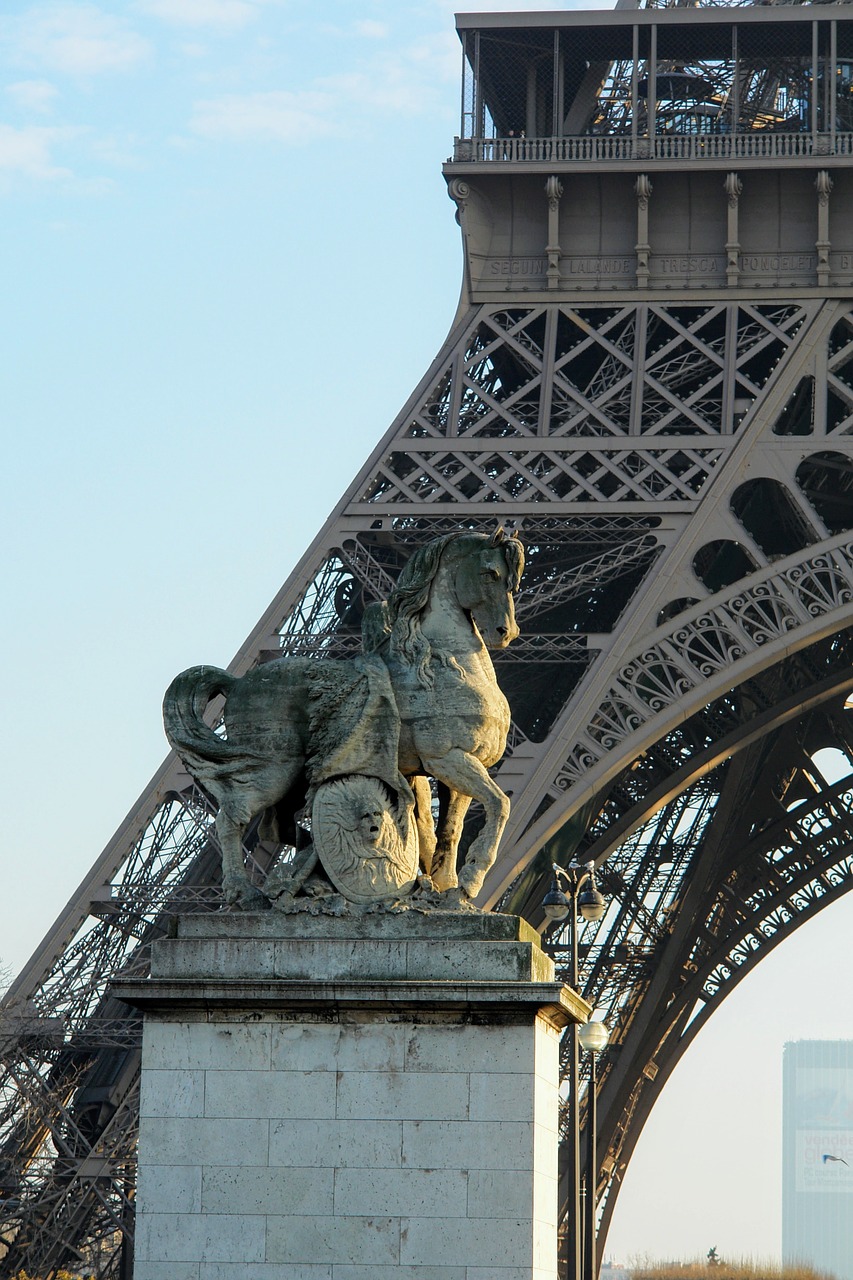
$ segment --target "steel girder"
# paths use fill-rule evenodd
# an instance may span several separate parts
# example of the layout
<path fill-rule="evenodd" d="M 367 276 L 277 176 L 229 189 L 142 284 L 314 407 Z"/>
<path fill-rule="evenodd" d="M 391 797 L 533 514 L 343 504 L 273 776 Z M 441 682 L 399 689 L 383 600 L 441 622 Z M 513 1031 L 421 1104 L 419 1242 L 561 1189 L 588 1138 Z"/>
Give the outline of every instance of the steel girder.
<path fill-rule="evenodd" d="M 827 742 L 843 743 L 838 699 L 851 682 L 848 627 L 853 589 L 853 543 L 832 501 L 851 454 L 845 423 L 830 422 L 817 394 L 808 401 L 808 435 L 781 435 L 798 389 L 853 329 L 853 316 L 843 303 L 673 302 L 657 305 L 627 301 L 581 308 L 561 304 L 473 309 L 461 319 L 421 386 L 231 667 L 236 672 L 283 652 L 336 656 L 356 651 L 364 604 L 383 595 L 416 544 L 451 526 L 490 528 L 501 519 L 521 527 L 530 562 L 518 608 L 525 638 L 498 660 L 515 714 L 510 750 L 499 776 L 513 798 L 512 825 L 486 895 L 536 917 L 547 861 L 591 848 L 616 908 L 589 940 L 587 991 L 615 1018 L 616 1044 L 602 1073 L 599 1118 L 605 1227 L 617 1183 L 653 1099 L 681 1050 L 736 978 L 798 921 L 828 900 L 818 887 L 829 876 L 835 894 L 847 888 L 842 856 L 830 863 L 816 850 L 787 881 L 787 863 L 754 835 L 737 869 L 722 857 L 719 814 L 732 808 L 740 776 L 755 778 L 772 743 L 780 777 L 804 769 L 806 726 L 822 715 Z M 138 1027 L 109 1000 L 108 983 L 118 973 L 145 972 L 147 948 L 176 910 L 217 906 L 210 806 L 170 758 L 14 987 L 4 1017 L 3 1209 L 8 1271 L 46 1269 L 113 1246 L 131 1211 Z M 779 850 L 791 837 L 768 789 L 743 782 L 756 830 L 774 818 Z M 745 483 L 773 502 L 783 544 L 769 547 L 742 494 Z M 779 904 L 743 898 L 745 865 L 766 889 L 779 878 Z M 288 850 L 264 848 L 252 835 L 247 855 L 258 872 Z"/>
<path fill-rule="evenodd" d="M 680 291 L 643 299 L 632 292 L 567 301 L 514 299 L 464 309 L 430 370 L 230 666 L 236 674 L 280 654 L 343 656 L 357 652 L 363 608 L 383 596 L 416 545 L 450 528 L 492 529 L 498 520 L 519 527 L 529 553 L 518 610 L 524 637 L 496 662 L 515 715 L 507 757 L 497 773 L 514 809 L 482 901 L 537 917 L 549 865 L 581 851 L 595 858 L 613 907 L 597 929 L 584 932 L 585 990 L 612 1018 L 616 1035 L 600 1076 L 598 1185 L 606 1231 L 621 1176 L 651 1105 L 683 1049 L 735 982 L 795 926 L 849 887 L 851 784 L 824 777 L 812 757 L 821 747 L 836 746 L 850 759 L 844 698 L 853 686 L 853 435 L 853 299 L 801 291 L 796 299 Z M 50 1271 L 98 1258 L 99 1275 L 119 1275 L 132 1212 L 139 1025 L 108 993 L 113 977 L 146 974 L 150 942 L 168 931 L 175 911 L 219 908 L 212 808 L 170 756 L 9 991 L 0 1021 L 0 1274 Z M 291 848 L 265 845 L 249 833 L 247 863 L 258 878 Z"/>
<path fill-rule="evenodd" d="M 622 1176 L 648 1114 L 685 1049 L 731 989 L 781 940 L 853 886 L 853 723 L 845 704 L 853 687 L 853 631 L 849 630 L 770 670 L 738 690 L 740 706 L 726 698 L 733 728 L 724 742 L 701 749 L 707 726 L 694 722 L 685 726 L 697 745 L 688 766 L 676 767 L 683 737 L 662 744 L 652 765 L 662 783 L 643 796 L 632 777 L 631 798 L 612 796 L 623 812 L 609 827 L 600 821 L 578 842 L 578 857 L 600 860 L 599 882 L 612 905 L 604 922 L 584 929 L 585 993 L 614 1029 L 613 1047 L 599 1063 L 597 1142 L 601 1162 L 595 1180 L 602 1207 L 600 1240 L 606 1236 Z M 559 968 L 569 969 L 560 934 L 550 944 Z M 818 753 L 834 747 L 830 777 Z M 563 1117 L 564 1128 L 571 1122 L 569 1099 Z M 578 1100 L 585 1128 L 585 1094 Z"/>

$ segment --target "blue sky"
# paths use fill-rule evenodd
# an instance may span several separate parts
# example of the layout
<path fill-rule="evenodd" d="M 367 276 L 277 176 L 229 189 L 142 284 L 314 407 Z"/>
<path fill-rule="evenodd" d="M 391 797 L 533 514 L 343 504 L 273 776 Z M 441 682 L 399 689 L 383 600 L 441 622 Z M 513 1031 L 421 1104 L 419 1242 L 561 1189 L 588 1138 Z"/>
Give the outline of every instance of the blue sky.
<path fill-rule="evenodd" d="M 160 699 L 173 674 L 198 661 L 226 665 L 434 356 L 453 318 L 462 277 L 458 230 L 439 170 L 458 128 L 460 53 L 449 2 L 254 0 L 153 0 L 29 5 L 7 0 L 0 22 L 0 388 L 3 459 L 0 481 L 5 619 L 1 634 L 5 758 L 0 776 L 1 958 L 16 969 L 30 953 L 164 757 Z M 608 1255 L 778 1252 L 781 1046 L 785 1038 L 850 1035 L 831 968 L 847 961 L 853 909 L 832 908 L 748 979 L 692 1049 L 646 1131 L 617 1210 Z M 466 10 L 539 7 L 468 3 Z"/>

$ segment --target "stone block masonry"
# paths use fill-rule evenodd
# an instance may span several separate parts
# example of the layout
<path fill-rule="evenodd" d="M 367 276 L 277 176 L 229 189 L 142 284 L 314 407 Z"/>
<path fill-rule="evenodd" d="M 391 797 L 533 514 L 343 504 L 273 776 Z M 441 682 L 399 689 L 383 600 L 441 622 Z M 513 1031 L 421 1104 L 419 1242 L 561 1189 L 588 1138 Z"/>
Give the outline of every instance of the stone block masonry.
<path fill-rule="evenodd" d="M 558 1069 L 559 1030 L 567 1021 L 585 1019 L 586 1005 L 558 983 L 533 931 L 515 917 L 372 915 L 346 919 L 268 914 L 183 917 L 176 938 L 156 943 L 150 982 L 119 986 L 122 997 L 145 1010 L 134 1280 L 556 1280 Z"/>

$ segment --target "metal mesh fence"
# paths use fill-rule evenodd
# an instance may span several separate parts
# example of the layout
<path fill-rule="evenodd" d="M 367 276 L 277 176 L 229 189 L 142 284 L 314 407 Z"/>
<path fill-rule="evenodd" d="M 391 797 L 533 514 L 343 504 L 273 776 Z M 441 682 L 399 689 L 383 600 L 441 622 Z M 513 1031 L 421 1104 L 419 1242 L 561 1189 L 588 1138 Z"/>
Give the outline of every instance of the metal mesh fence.
<path fill-rule="evenodd" d="M 651 14 L 641 12 L 609 25 L 579 20 L 551 27 L 508 26 L 460 30 L 463 47 L 462 107 L 456 158 L 493 161 L 589 158 L 565 143 L 582 139 L 632 140 L 677 138 L 704 139 L 810 135 L 810 150 L 825 149 L 829 136 L 853 134 L 853 23 L 797 5 L 746 13 L 739 6 L 714 6 L 715 19 L 689 8 L 674 21 L 671 7 L 665 6 Z M 617 147 L 618 159 L 635 153 L 629 146 Z M 791 154 L 802 154 L 804 144 L 797 144 Z"/>

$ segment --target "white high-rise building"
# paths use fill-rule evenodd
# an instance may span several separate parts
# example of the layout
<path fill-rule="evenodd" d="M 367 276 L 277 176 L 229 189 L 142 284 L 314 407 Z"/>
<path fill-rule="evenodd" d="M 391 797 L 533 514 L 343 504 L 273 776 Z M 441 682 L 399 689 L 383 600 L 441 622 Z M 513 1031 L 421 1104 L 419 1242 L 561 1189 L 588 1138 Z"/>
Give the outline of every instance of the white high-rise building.
<path fill-rule="evenodd" d="M 798 1041 L 785 1044 L 783 1058 L 783 1259 L 786 1264 L 806 1263 L 841 1280 L 853 1280 L 853 1040 L 849 1041 Z"/>

